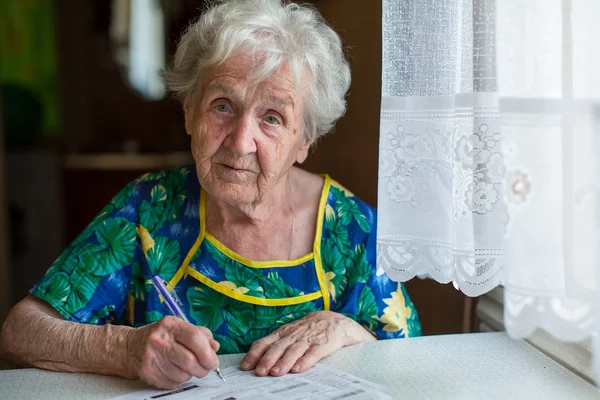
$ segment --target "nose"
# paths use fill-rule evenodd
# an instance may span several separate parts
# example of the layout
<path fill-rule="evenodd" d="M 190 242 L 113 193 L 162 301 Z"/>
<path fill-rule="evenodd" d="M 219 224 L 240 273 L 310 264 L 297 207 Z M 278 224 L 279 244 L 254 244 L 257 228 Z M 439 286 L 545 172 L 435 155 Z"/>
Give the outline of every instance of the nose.
<path fill-rule="evenodd" d="M 255 139 L 255 133 L 257 128 L 253 120 L 248 116 L 240 115 L 231 126 L 229 135 L 225 139 L 223 143 L 225 147 L 229 149 L 235 157 L 243 157 L 256 152 L 257 149 Z"/>

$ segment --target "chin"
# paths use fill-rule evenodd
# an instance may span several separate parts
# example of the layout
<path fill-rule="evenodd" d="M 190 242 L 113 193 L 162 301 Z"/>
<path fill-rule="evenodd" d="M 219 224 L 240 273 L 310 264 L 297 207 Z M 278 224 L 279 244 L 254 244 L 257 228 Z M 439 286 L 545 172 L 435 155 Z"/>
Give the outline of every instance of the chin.
<path fill-rule="evenodd" d="M 208 193 L 216 199 L 223 201 L 231 205 L 242 205 L 254 203 L 257 199 L 258 195 L 255 185 L 242 184 L 216 180 L 210 183 L 205 189 Z"/>

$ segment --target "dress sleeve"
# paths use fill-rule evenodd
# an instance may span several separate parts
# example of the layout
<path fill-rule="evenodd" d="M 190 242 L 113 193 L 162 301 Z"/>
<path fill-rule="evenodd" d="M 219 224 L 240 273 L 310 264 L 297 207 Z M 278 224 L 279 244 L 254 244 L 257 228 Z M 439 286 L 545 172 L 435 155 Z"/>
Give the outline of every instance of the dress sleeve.
<path fill-rule="evenodd" d="M 138 215 L 136 203 L 136 182 L 132 182 L 120 191 L 58 258 L 30 291 L 31 294 L 47 302 L 66 319 L 77 322 L 102 325 L 108 322 L 118 322 L 124 320 L 132 268 L 139 260 L 140 252 L 136 232 Z"/>
<path fill-rule="evenodd" d="M 377 230 L 376 211 L 358 199 L 338 193 L 335 209 L 329 211 L 327 220 L 328 232 L 323 242 L 323 264 L 331 295 L 331 310 L 341 313 L 355 320 L 379 339 L 414 337 L 422 334 L 418 315 L 403 283 L 394 282 L 382 271 L 378 274 L 376 266 L 376 234 Z M 352 215 L 344 221 L 345 214 Z"/>

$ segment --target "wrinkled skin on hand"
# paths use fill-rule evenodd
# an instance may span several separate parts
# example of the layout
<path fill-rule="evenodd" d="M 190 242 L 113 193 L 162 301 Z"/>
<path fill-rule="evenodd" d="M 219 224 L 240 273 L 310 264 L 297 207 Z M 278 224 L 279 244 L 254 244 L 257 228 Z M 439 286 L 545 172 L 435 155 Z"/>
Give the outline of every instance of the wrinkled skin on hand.
<path fill-rule="evenodd" d="M 298 320 L 281 327 L 269 335 L 254 342 L 249 351 L 242 361 L 241 368 L 245 370 L 256 369 L 256 374 L 260 376 L 270 375 L 275 376 L 286 375 L 289 371 L 296 373 L 303 372 L 309 369 L 319 361 L 343 347 L 363 342 L 376 340 L 374 336 L 353 320 L 343 315 L 328 311 L 318 311 L 307 315 Z"/>
<path fill-rule="evenodd" d="M 173 389 L 178 388 L 180 384 L 188 380 L 193 376 L 201 378 L 218 367 L 218 359 L 216 352 L 219 348 L 219 343 L 214 340 L 211 331 L 203 327 L 198 327 L 173 316 L 168 316 L 155 323 L 137 329 L 130 342 L 130 367 L 132 375 L 155 387 L 163 389 Z"/>

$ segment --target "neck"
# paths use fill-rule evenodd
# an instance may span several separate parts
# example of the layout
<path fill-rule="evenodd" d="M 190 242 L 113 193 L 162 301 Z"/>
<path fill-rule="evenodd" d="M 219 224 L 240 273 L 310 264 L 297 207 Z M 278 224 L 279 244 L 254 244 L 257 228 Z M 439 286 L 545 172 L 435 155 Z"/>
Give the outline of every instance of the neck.
<path fill-rule="evenodd" d="M 212 229 L 216 228 L 242 224 L 247 226 L 262 227 L 266 225 L 272 225 L 278 221 L 283 217 L 289 217 L 290 209 L 290 187 L 292 187 L 292 170 L 282 177 L 276 186 L 272 189 L 268 195 L 261 198 L 259 202 L 249 204 L 233 205 L 221 200 L 216 199 L 211 196 L 207 196 L 207 219 L 210 219 Z"/>

